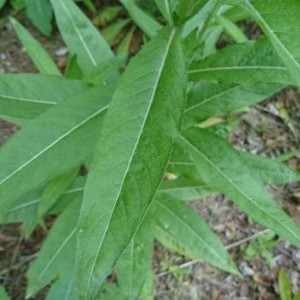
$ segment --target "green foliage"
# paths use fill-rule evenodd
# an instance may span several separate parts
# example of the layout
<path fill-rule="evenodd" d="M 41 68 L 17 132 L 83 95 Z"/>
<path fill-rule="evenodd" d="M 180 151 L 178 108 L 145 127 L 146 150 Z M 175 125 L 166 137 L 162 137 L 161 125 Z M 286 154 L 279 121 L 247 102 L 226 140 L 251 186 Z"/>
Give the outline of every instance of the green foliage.
<path fill-rule="evenodd" d="M 251 260 L 256 257 L 261 255 L 261 256 L 265 258 L 270 268 L 274 267 L 274 262 L 273 258 L 272 249 L 278 245 L 278 241 L 274 240 L 275 236 L 274 232 L 270 231 L 266 234 L 261 236 L 259 236 L 251 240 L 250 244 L 244 249 L 244 259 L 249 260 Z"/>
<path fill-rule="evenodd" d="M 300 288 L 294 295 L 292 292 L 292 286 L 289 278 L 285 270 L 283 269 L 282 268 L 279 272 L 278 279 L 278 285 L 279 289 L 280 297 L 281 300 L 299 300 L 300 298 Z"/>
<path fill-rule="evenodd" d="M 41 74 L 0 74 L 0 110 L 2 118 L 16 121 L 23 127 L 0 148 L 0 223 L 23 222 L 27 237 L 47 214 L 59 214 L 37 258 L 29 268 L 27 296 L 31 296 L 48 284 L 52 285 L 46 299 L 138 299 L 140 294 L 146 299 L 153 299 L 153 273 L 150 267 L 154 238 L 171 249 L 190 258 L 204 261 L 233 274 L 238 273 L 234 263 L 222 244 L 203 219 L 185 202 L 202 198 L 219 191 L 233 201 L 254 220 L 295 245 L 300 246 L 300 227 L 278 206 L 265 189 L 266 184 L 282 184 L 300 180 L 300 174 L 277 161 L 237 151 L 216 131 L 210 129 L 211 120 L 264 100 L 288 85 L 299 85 L 298 64 L 300 49 L 294 28 L 300 27 L 300 17 L 294 17 L 289 24 L 284 17 L 300 10 L 299 4 L 292 0 L 290 6 L 285 6 L 282 1 L 274 3 L 232 0 L 224 1 L 155 1 L 157 8 L 167 21 L 160 23 L 132 0 L 120 1 L 123 6 L 108 8 L 94 20 L 95 24 L 105 26 L 112 22 L 101 34 L 72 0 L 50 0 L 53 11 L 61 34 L 70 52 L 68 67 L 64 77 L 38 43 L 16 20 L 11 19 L 15 30 Z M 267 36 L 249 42 L 234 21 L 253 16 Z M 130 41 L 134 37 L 135 25 L 144 31 L 146 43 L 133 58 L 129 60 L 122 75 L 119 66 L 124 67 L 124 58 L 129 55 Z M 262 237 L 257 239 L 258 246 L 251 244 L 246 252 L 263 253 L 268 259 L 273 240 Z M 229 33 L 237 43 L 218 51 L 216 44 L 223 30 Z M 109 46 L 122 31 L 124 38 L 116 52 L 126 54 L 119 57 L 114 54 Z M 117 284 L 108 283 L 105 279 L 115 270 Z M 130 19 L 118 19 L 119 11 L 126 9 Z M 127 24 L 136 23 L 126 34 Z M 280 26 L 284 26 L 286 35 L 280 33 Z M 87 169 L 88 176 L 83 175 L 82 169 Z M 275 13 L 267 13 L 270 6 Z"/>

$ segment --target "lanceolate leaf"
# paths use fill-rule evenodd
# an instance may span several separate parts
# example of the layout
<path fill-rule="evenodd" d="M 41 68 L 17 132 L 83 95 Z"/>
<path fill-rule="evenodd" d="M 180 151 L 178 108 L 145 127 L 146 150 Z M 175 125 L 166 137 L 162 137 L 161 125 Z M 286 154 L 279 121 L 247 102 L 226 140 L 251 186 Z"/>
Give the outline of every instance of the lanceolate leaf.
<path fill-rule="evenodd" d="M 52 8 L 50 3 L 49 0 L 26 0 L 27 9 L 26 11 L 28 16 L 31 20 L 34 25 L 44 34 L 48 36 L 51 34 L 52 28 L 52 22 L 51 24 L 53 13 Z"/>
<path fill-rule="evenodd" d="M 186 81 L 185 74 L 185 61 L 180 40 L 175 30 L 166 29 L 144 47 L 138 55 L 131 61 L 122 77 L 120 84 L 114 96 L 100 134 L 100 139 L 90 171 L 84 194 L 84 198 L 80 216 L 77 258 L 77 282 L 79 299 L 94 299 L 99 287 L 105 278 L 111 271 L 113 266 L 128 244 L 145 215 L 163 176 L 172 147 L 172 143 L 179 130 L 184 104 L 184 98 Z"/>
<path fill-rule="evenodd" d="M 54 9 L 55 14 L 58 26 L 65 42 L 72 54 L 77 54 L 78 63 L 84 73 L 109 59 L 113 58 L 113 53 L 101 35 L 85 15 L 80 10 L 72 0 L 50 0 Z"/>
<path fill-rule="evenodd" d="M 208 187 L 208 186 L 199 180 L 192 179 L 188 178 L 180 178 L 182 179 L 169 180 L 165 180 L 161 183 L 160 187 L 157 192 L 157 195 L 164 194 L 174 197 L 183 201 L 198 200 L 214 193 Z"/>
<path fill-rule="evenodd" d="M 236 203 L 252 218 L 256 221 L 269 228 L 294 244 L 300 246 L 300 232 L 299 228 L 277 205 L 270 197 L 261 181 L 252 174 L 251 168 L 241 160 L 238 153 L 225 141 L 221 137 L 206 130 L 199 130 L 192 128 L 185 132 L 183 137 L 181 137 L 182 144 L 188 148 L 193 159 L 203 180 L 212 188 L 224 194 Z"/>
<path fill-rule="evenodd" d="M 229 82 L 245 84 L 270 83 L 275 83 L 290 84 L 294 83 L 287 68 L 283 64 L 269 42 L 265 37 L 256 41 L 250 41 L 245 43 L 229 46 L 203 59 L 194 62 L 190 65 L 189 72 L 189 78 L 192 80 L 208 79 L 209 80 L 224 82 Z"/>
<path fill-rule="evenodd" d="M 150 37 L 154 37 L 162 27 L 156 20 L 151 17 L 137 6 L 133 0 L 120 0 L 120 1 L 125 7 L 131 17 L 138 26 Z"/>
<path fill-rule="evenodd" d="M 148 274 L 151 268 L 151 261 L 153 250 L 154 232 L 155 228 L 154 215 L 154 205 L 150 205 L 152 206 L 145 217 L 144 221 L 142 223 L 126 249 L 117 263 L 116 268 L 119 286 L 124 300 L 137 299 L 146 280 Z"/>
<path fill-rule="evenodd" d="M 269 97 L 281 90 L 284 86 L 280 84 L 268 84 L 264 83 L 253 86 L 246 86 L 238 84 L 226 83 L 214 83 L 207 81 L 201 80 L 192 88 L 187 97 L 187 104 L 185 112 L 185 119 L 187 123 L 192 122 L 194 124 L 205 120 L 210 117 L 224 115 L 232 111 L 252 105 Z"/>
<path fill-rule="evenodd" d="M 286 184 L 292 182 L 300 181 L 300 173 L 290 168 L 284 164 L 273 159 L 251 154 L 246 152 L 239 152 L 240 156 L 249 167 L 253 170 L 253 174 L 257 174 L 255 175 L 266 184 Z"/>
<path fill-rule="evenodd" d="M 69 187 L 74 181 L 78 174 L 79 169 L 80 168 L 77 167 L 73 168 L 67 172 L 52 179 L 46 187 L 43 192 L 41 196 L 41 198 L 39 202 L 38 213 L 38 218 L 39 218 L 43 217 L 56 202 L 60 197 Z"/>
<path fill-rule="evenodd" d="M 33 119 L 59 102 L 69 97 L 80 93 L 89 88 L 89 86 L 81 81 L 73 80 L 68 80 L 60 77 L 47 75 L 35 74 L 0 74 L 0 114 L 5 116 L 18 117 L 26 119 Z"/>
<path fill-rule="evenodd" d="M 61 74 L 58 68 L 48 53 L 44 49 L 38 41 L 23 27 L 18 21 L 13 18 L 10 18 L 11 23 L 13 26 L 18 36 L 26 50 L 28 54 L 39 71 L 44 74 L 55 75 L 61 76 Z M 46 2 L 44 1 L 38 1 L 41 2 Z"/>
<path fill-rule="evenodd" d="M 6 143 L 0 148 L 0 191 L 1 207 L 0 214 L 5 212 L 4 207 L 27 191 L 34 189 L 44 182 L 68 170 L 73 167 L 80 165 L 84 159 L 94 151 L 96 128 L 100 125 L 111 96 L 111 92 L 103 87 L 90 89 L 86 92 L 68 99 L 50 109 L 18 132 Z M 14 188 L 17 184 L 18 189 Z"/>
<path fill-rule="evenodd" d="M 300 6 L 299 1 L 295 0 L 283 1 L 283 0 L 275 2 L 271 0 L 259 1 L 261 0 L 226 0 L 225 2 L 238 5 L 247 10 L 260 26 L 268 37 L 274 48 L 290 71 L 297 85 L 300 86 L 300 42 L 297 28 L 300 28 Z"/>
<path fill-rule="evenodd" d="M 198 12 L 196 12 L 192 18 L 185 23 L 184 28 L 182 34 L 183 37 L 187 37 L 193 30 L 197 28 L 200 32 L 209 21 L 218 4 L 218 0 L 207 0 L 204 6 L 204 1 L 195 6 L 200 8 Z"/>
<path fill-rule="evenodd" d="M 218 238 L 202 218 L 188 206 L 182 202 L 167 196 L 162 197 L 157 197 L 156 205 L 157 205 L 156 215 L 157 219 L 157 228 L 156 237 L 158 240 L 169 248 L 193 259 L 197 259 L 201 261 L 205 261 L 217 267 L 232 273 L 238 273 L 238 272 L 233 262 L 221 242 Z"/>
<path fill-rule="evenodd" d="M 56 221 L 47 238 L 43 245 L 38 257 L 30 267 L 28 274 L 29 283 L 28 281 L 27 295 L 28 297 L 32 295 L 51 281 L 59 276 L 60 278 L 71 277 L 71 272 L 69 272 L 70 268 L 74 267 L 75 259 L 75 251 L 77 227 L 77 223 L 80 205 L 81 202 L 77 198 L 63 213 Z"/>

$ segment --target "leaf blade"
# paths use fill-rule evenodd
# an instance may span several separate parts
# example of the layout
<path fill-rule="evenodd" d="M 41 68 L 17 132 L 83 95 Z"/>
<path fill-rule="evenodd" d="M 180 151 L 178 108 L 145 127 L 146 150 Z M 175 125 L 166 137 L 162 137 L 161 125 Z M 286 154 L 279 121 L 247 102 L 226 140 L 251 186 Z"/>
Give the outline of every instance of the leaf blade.
<path fill-rule="evenodd" d="M 156 238 L 169 248 L 189 257 L 193 259 L 197 259 L 201 261 L 205 261 L 219 268 L 231 273 L 237 274 L 238 272 L 231 258 L 218 238 L 202 218 L 187 205 L 180 201 L 170 197 L 156 197 L 157 213 L 157 226 L 159 229 L 156 233 Z"/>
<path fill-rule="evenodd" d="M 84 14 L 79 9 L 73 1 L 69 0 L 50 0 L 53 7 L 54 11 L 60 31 L 71 53 L 77 55 L 78 63 L 84 73 L 91 70 L 94 67 L 114 57 L 113 53 L 101 35 Z"/>
<path fill-rule="evenodd" d="M 33 119 L 58 103 L 71 96 L 83 92 L 90 87 L 86 84 L 77 80 L 67 80 L 57 76 L 37 74 L 0 74 L 0 87 L 1 91 L 0 96 L 0 107 L 1 115 L 5 116 L 16 117 L 27 119 Z"/>
<path fill-rule="evenodd" d="M 270 43 L 265 37 L 261 39 L 240 44 L 228 46 L 205 58 L 194 62 L 190 65 L 189 74 L 189 79 L 194 80 L 204 79 L 223 82 L 229 82 L 252 85 L 259 83 L 272 83 L 293 84 L 294 80 L 292 79 L 288 70 L 283 64 L 274 51 Z"/>
<path fill-rule="evenodd" d="M 276 1 L 275 6 L 273 1 L 245 0 L 242 1 L 238 0 L 230 0 L 228 1 L 224 1 L 230 4 L 239 5 L 250 13 L 260 26 L 268 37 L 278 55 L 291 72 L 295 82 L 299 87 L 300 83 L 300 54 L 299 50 L 300 48 L 297 30 L 291 30 L 292 27 L 296 28 L 300 28 L 300 17 L 299 2 L 295 0 L 292 0 L 288 2 L 282 1 Z M 285 21 L 289 19 L 289 23 Z"/>
<path fill-rule="evenodd" d="M 3 200 L 1 206 L 1 214 L 5 213 L 5 207 L 27 191 L 35 188 L 45 181 L 73 167 L 79 166 L 82 161 L 89 155 L 91 155 L 95 144 L 95 135 L 94 126 L 100 126 L 103 117 L 111 97 L 111 91 L 102 87 L 97 87 L 70 98 L 50 109 L 23 128 L 10 138 L 0 149 L 0 161 L 1 165 L 0 174 L 0 196 Z M 60 151 L 67 151 L 68 155 L 62 156 Z M 18 189 L 14 189 L 15 184 L 18 184 Z M 25 142 L 34 139 L 31 143 Z M 13 150 L 14 157 L 10 156 Z M 84 96 L 85 101 L 81 101 Z M 76 150 L 80 147 L 81 151 Z"/>
<path fill-rule="evenodd" d="M 136 228 L 143 218 L 163 176 L 172 145 L 173 138 L 178 134 L 184 102 L 185 78 L 185 63 L 181 41 L 174 30 L 166 29 L 145 46 L 141 52 L 131 61 L 122 77 L 121 82 L 114 96 L 104 123 L 84 194 L 84 198 L 80 218 L 80 230 L 78 242 L 77 263 L 78 284 L 79 298 L 93 298 L 97 292 L 101 283 L 111 271 L 112 267 L 129 242 Z M 174 67 L 178 76 L 170 81 L 168 75 Z M 139 202 L 138 210 L 132 209 L 137 198 Z M 101 215 L 96 213 L 100 204 Z M 114 246 L 114 252 L 110 251 L 112 242 Z M 164 105 L 157 104 L 164 98 Z M 165 113 L 173 109 L 172 115 Z M 103 175 L 107 181 L 99 180 Z M 143 184 L 140 179 L 148 178 Z M 101 196 L 102 202 L 98 201 Z"/>
<path fill-rule="evenodd" d="M 239 157 L 235 150 L 218 136 L 211 133 L 206 130 L 201 130 L 191 129 L 184 132 L 184 137 L 181 136 L 181 140 L 185 146 L 189 148 L 192 157 L 202 178 L 209 186 L 226 195 L 238 205 L 256 221 L 269 228 L 295 245 L 300 245 L 300 234 L 298 226 L 281 210 L 269 196 L 260 180 L 258 180 L 252 175 L 251 170 Z M 222 157 L 220 153 L 224 154 Z"/>

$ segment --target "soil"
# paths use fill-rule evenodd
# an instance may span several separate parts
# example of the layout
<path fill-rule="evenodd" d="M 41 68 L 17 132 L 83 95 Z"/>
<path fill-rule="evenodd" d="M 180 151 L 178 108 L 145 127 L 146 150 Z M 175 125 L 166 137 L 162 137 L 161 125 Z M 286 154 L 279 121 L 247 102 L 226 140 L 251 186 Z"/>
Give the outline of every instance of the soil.
<path fill-rule="evenodd" d="M 259 248 L 258 243 L 268 233 L 265 229 L 255 224 L 231 202 L 221 195 L 217 194 L 199 201 L 193 202 L 189 204 L 204 217 L 226 246 L 241 272 L 241 276 L 232 276 L 206 264 L 193 261 L 168 250 L 156 242 L 153 260 L 153 266 L 155 273 L 155 299 L 162 300 L 168 299 L 239 300 L 257 299 L 262 300 L 274 300 L 279 299 L 278 282 L 278 273 L 280 268 L 284 268 L 289 276 L 294 292 L 300 287 L 300 250 L 294 247 L 276 236 L 271 238 L 276 243 L 265 250 L 270 260 L 264 259 L 262 248 L 258 249 L 258 254 L 250 259 L 247 258 L 247 247 Z M 231 133 L 230 139 L 236 148 L 270 157 L 275 157 L 290 153 L 285 162 L 295 169 L 300 170 L 300 149 L 299 145 L 300 127 L 300 95 L 295 89 L 290 87 L 252 108 L 248 113 L 238 114 L 240 120 Z M 0 284 L 4 285 L 10 296 L 15 300 L 25 299 L 26 273 L 29 265 L 36 256 L 43 241 L 47 234 L 47 229 L 37 228 L 29 239 L 24 237 L 21 224 L 5 225 L 0 227 Z M 10 26 L 8 23 L 0 32 L 0 73 L 30 73 L 36 71 Z M 272 186 L 268 187 L 273 196 L 294 219 L 300 224 L 300 182 L 279 187 Z M 62 47 L 63 43 L 57 33 L 46 39 L 35 30 L 26 19 L 22 17 L 22 23 L 29 28 L 59 65 L 62 58 L 55 55 L 55 51 Z M 19 127 L 0 120 L 0 144 L 4 143 Z M 45 299 L 47 288 L 31 299 Z M 237 116 L 233 113 L 232 118 Z"/>

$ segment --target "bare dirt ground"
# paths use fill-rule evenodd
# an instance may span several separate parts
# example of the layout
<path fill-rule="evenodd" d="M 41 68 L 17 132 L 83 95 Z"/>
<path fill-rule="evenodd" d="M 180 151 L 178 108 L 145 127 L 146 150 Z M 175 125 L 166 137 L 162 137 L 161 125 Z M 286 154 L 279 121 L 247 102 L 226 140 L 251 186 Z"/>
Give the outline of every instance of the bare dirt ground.
<path fill-rule="evenodd" d="M 233 204 L 221 195 L 215 195 L 190 204 L 202 214 L 227 247 L 241 272 L 241 276 L 232 276 L 202 263 L 195 262 L 170 251 L 156 243 L 153 261 L 153 266 L 155 273 L 155 299 L 162 300 L 168 299 L 241 300 L 274 300 L 279 299 L 278 286 L 278 272 L 281 267 L 285 268 L 291 280 L 294 292 L 300 287 L 300 250 L 276 237 L 266 237 L 267 230 L 255 224 Z M 292 88 L 287 89 L 268 100 L 250 109 L 248 113 L 242 115 L 240 121 L 231 133 L 231 140 L 236 147 L 250 152 L 272 157 L 277 157 L 283 154 L 288 154 L 285 160 L 290 167 L 300 170 L 300 146 L 299 142 L 300 132 L 300 94 Z M 36 256 L 43 240 L 47 234 L 47 230 L 38 228 L 28 240 L 24 238 L 21 224 L 0 226 L 0 284 L 4 285 L 13 300 L 25 300 L 26 274 L 29 265 Z M 9 25 L 0 30 L 0 73 L 24 73 L 36 71 Z M 268 187 L 274 197 L 293 218 L 300 224 L 300 201 L 299 197 L 300 183 L 279 187 Z M 46 39 L 33 30 L 34 34 L 59 64 L 60 58 L 55 57 L 55 51 L 63 45 L 58 35 L 53 35 L 50 39 Z M 5 142 L 9 136 L 19 129 L 14 125 L 0 120 L 0 144 Z M 31 299 L 45 299 L 46 291 Z M 250 251 L 258 254 L 249 258 Z"/>

